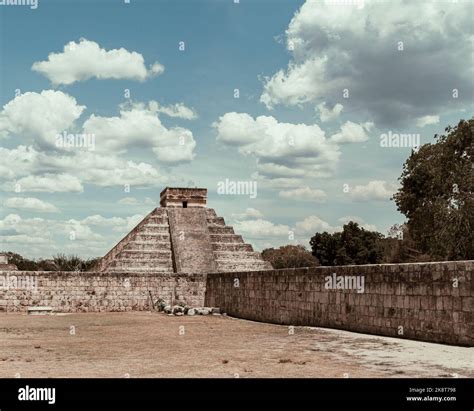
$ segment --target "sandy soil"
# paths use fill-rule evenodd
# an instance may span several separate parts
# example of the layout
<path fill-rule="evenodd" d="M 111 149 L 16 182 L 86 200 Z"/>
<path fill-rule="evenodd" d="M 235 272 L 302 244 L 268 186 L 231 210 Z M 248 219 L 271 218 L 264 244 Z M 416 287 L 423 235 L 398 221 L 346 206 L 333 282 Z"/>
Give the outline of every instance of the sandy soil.
<path fill-rule="evenodd" d="M 241 320 L 224 316 L 193 316 L 175 317 L 157 313 L 136 312 L 132 313 L 100 313 L 35 316 L 23 314 L 0 314 L 0 377 L 229 377 L 350 377 L 474 377 L 474 348 L 458 347 L 309 327 L 294 327 L 293 332 L 289 327 Z"/>

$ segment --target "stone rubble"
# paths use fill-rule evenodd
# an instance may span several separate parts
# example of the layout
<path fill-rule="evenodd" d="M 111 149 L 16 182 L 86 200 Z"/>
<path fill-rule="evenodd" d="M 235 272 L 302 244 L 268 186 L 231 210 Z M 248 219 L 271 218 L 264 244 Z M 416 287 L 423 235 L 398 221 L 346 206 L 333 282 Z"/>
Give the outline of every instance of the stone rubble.
<path fill-rule="evenodd" d="M 164 312 L 165 314 L 178 316 L 187 315 L 191 316 L 196 315 L 221 315 L 221 310 L 217 307 L 191 307 L 184 305 L 177 304 L 173 305 L 166 304 L 163 299 L 159 299 L 155 304 L 155 306 L 159 312 Z"/>

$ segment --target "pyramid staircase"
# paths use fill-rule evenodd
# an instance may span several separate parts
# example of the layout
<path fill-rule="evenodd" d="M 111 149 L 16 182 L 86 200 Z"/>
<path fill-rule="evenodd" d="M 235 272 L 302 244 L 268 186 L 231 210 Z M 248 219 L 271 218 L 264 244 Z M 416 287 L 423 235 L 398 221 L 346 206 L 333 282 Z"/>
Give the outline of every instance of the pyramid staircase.
<path fill-rule="evenodd" d="M 93 269 L 99 271 L 132 272 L 154 272 L 173 273 L 173 262 L 169 228 L 167 210 L 162 208 L 156 208 L 146 217 L 105 256 L 101 259 L 99 264 Z"/>
<path fill-rule="evenodd" d="M 254 271 L 259 270 L 272 269 L 271 264 L 263 260 L 259 252 L 255 252 L 250 244 L 245 243 L 241 235 L 235 234 L 233 227 L 226 225 L 224 218 L 218 217 L 214 209 L 207 208 L 206 211 L 206 216 L 215 260 L 217 264 L 217 272 L 247 271 Z"/>

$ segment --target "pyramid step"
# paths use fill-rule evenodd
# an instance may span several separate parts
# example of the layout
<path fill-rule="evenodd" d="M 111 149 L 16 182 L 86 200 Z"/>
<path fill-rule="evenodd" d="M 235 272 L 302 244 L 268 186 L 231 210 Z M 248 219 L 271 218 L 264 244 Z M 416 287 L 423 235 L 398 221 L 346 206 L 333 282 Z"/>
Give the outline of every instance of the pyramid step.
<path fill-rule="evenodd" d="M 142 227 L 147 228 L 147 227 L 154 228 L 168 228 L 169 230 L 169 224 L 165 223 L 157 223 L 149 221 Z"/>
<path fill-rule="evenodd" d="M 136 267 L 108 267 L 106 271 L 109 272 L 138 273 L 153 273 L 168 274 L 172 274 L 174 270 L 169 270 L 168 268 L 158 267 L 154 268 Z"/>
<path fill-rule="evenodd" d="M 119 265 L 129 264 L 132 266 L 138 264 L 149 264 L 150 266 L 155 265 L 166 265 L 170 263 L 171 263 L 171 258 L 161 257 L 152 258 L 148 257 L 137 259 L 136 258 L 124 257 L 120 258 L 120 255 L 118 259 L 113 261 L 112 264 L 115 262 L 120 262 L 121 264 Z"/>
<path fill-rule="evenodd" d="M 148 241 L 141 241 L 133 240 L 125 246 L 123 250 L 129 251 L 130 250 L 154 251 L 160 251 L 171 250 L 171 241 L 156 241 L 152 240 Z"/>
<path fill-rule="evenodd" d="M 141 232 L 140 230 L 140 234 L 148 234 L 161 233 L 165 234 L 168 233 L 169 235 L 169 226 L 167 225 L 153 224 L 147 224 L 143 226 Z"/>
<path fill-rule="evenodd" d="M 171 250 L 146 250 L 132 249 L 128 249 L 121 252 L 117 258 L 120 260 L 127 259 L 166 259 L 171 260 Z"/>
<path fill-rule="evenodd" d="M 152 215 L 154 217 L 168 217 L 167 210 L 164 208 L 158 207 L 153 210 Z"/>
<path fill-rule="evenodd" d="M 225 260 L 216 260 L 217 264 L 218 271 L 221 272 L 249 271 L 257 271 L 271 269 L 268 262 L 261 260 L 257 260 L 251 261 L 251 260 L 243 262 L 242 261 L 236 262 L 232 262 Z"/>
<path fill-rule="evenodd" d="M 214 234 L 210 234 L 211 243 L 244 243 L 242 236 L 237 234 Z"/>
<path fill-rule="evenodd" d="M 149 223 L 154 224 L 164 224 L 168 225 L 168 217 L 166 216 L 159 216 L 152 215 L 149 219 Z"/>
<path fill-rule="evenodd" d="M 216 251 L 253 251 L 253 247 L 249 244 L 241 243 L 212 243 L 213 250 Z"/>
<path fill-rule="evenodd" d="M 169 233 L 149 233 L 145 234 L 139 233 L 135 235 L 134 240 L 141 241 L 154 241 L 152 240 L 159 242 L 165 241 L 169 242 L 170 241 L 170 237 Z"/>
<path fill-rule="evenodd" d="M 222 261 L 241 261 L 245 260 L 246 261 L 262 261 L 260 253 L 253 251 L 241 251 L 237 252 L 231 251 L 214 251 L 217 260 Z"/>
<path fill-rule="evenodd" d="M 207 218 L 208 225 L 211 226 L 225 226 L 225 221 L 223 217 L 213 217 L 211 218 Z"/>
<path fill-rule="evenodd" d="M 170 259 L 165 260 L 161 259 L 144 259 L 140 260 L 130 259 L 118 259 L 120 260 L 115 260 L 110 264 L 109 268 L 113 269 L 117 268 L 126 269 L 144 269 L 166 271 L 173 272 L 172 263 Z"/>
<path fill-rule="evenodd" d="M 206 217 L 209 218 L 216 218 L 218 217 L 214 209 L 208 208 L 206 208 Z"/>
<path fill-rule="evenodd" d="M 209 232 L 212 234 L 234 234 L 234 230 L 233 227 L 229 226 L 209 226 Z"/>

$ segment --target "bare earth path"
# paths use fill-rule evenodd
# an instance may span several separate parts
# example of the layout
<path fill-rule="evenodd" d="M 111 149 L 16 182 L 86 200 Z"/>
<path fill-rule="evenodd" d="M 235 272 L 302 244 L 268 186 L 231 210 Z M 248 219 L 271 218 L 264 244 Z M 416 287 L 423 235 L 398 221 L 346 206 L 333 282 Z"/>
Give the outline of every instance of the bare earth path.
<path fill-rule="evenodd" d="M 289 327 L 241 320 L 223 316 L 189 316 L 175 317 L 157 313 L 135 312 L 123 313 L 61 314 L 45 316 L 29 316 L 25 314 L 0 314 L 0 377 L 228 377 L 350 377 L 474 377 L 474 348 L 459 347 L 367 335 L 335 330 L 294 326 L 294 333 Z"/>

